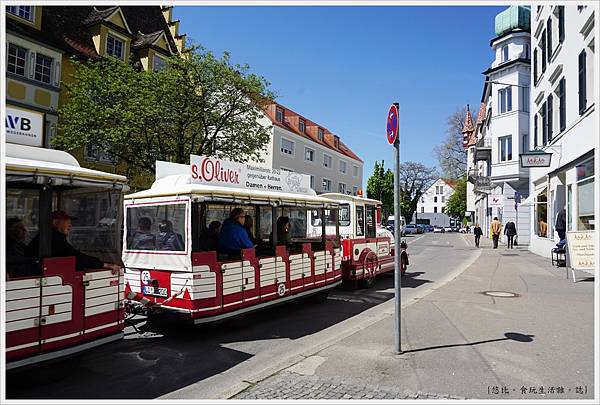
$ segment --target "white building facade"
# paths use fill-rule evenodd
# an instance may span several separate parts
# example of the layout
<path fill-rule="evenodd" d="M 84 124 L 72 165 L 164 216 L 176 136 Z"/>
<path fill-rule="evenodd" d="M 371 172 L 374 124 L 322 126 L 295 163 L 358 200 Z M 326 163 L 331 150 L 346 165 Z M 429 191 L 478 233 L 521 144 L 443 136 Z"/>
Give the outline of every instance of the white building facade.
<path fill-rule="evenodd" d="M 465 138 L 464 145 L 467 151 L 469 178 L 467 209 L 473 211 L 471 223 L 478 223 L 488 237 L 491 220 L 496 216 L 502 223 L 513 222 L 517 225 L 518 243 L 524 245 L 530 242 L 530 214 L 528 209 L 523 209 L 516 202 L 529 196 L 529 171 L 520 167 L 519 154 L 529 152 L 529 125 L 531 66 L 531 50 L 529 24 L 529 7 L 513 6 L 496 16 L 496 37 L 490 42 L 495 58 L 490 68 L 483 72 L 485 78 L 481 104 L 474 127 L 469 111 L 463 131 Z"/>
<path fill-rule="evenodd" d="M 530 197 L 527 201 L 531 216 L 530 226 L 533 234 L 529 250 L 537 254 L 549 257 L 551 250 L 559 239 L 556 229 L 556 216 L 562 209 L 566 210 L 566 231 L 595 230 L 594 211 L 594 153 L 599 137 L 595 104 L 597 97 L 594 81 L 595 63 L 595 21 L 596 7 L 587 2 L 587 5 L 571 5 L 563 6 L 541 5 L 532 7 L 533 90 L 532 94 L 531 147 L 551 154 L 551 162 L 549 167 L 532 168 L 530 172 Z"/>
<path fill-rule="evenodd" d="M 454 226 L 455 224 L 453 219 L 449 217 L 446 213 L 447 204 L 450 197 L 454 192 L 454 188 L 456 184 L 454 180 L 440 178 L 425 191 L 417 203 L 417 209 L 414 215 L 412 222 L 417 223 L 427 223 L 434 226 Z"/>
<path fill-rule="evenodd" d="M 344 144 L 338 135 L 332 133 L 326 128 L 275 102 L 267 107 L 265 121 L 268 125 L 272 125 L 272 135 L 263 158 L 266 164 L 274 168 L 283 169 L 310 175 L 311 179 L 311 187 L 318 193 L 332 192 L 355 195 L 362 191 L 363 177 L 363 162 L 349 147 Z"/>

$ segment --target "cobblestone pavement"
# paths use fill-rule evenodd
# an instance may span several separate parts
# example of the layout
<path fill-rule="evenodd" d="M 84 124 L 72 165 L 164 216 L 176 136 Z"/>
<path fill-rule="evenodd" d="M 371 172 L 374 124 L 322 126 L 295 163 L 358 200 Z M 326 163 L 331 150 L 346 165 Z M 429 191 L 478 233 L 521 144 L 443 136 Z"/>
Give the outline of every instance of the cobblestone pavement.
<path fill-rule="evenodd" d="M 381 387 L 377 385 L 360 385 L 347 383 L 339 380 L 312 375 L 305 375 L 289 372 L 283 372 L 266 379 L 236 395 L 231 399 L 364 399 L 466 399 L 457 396 L 418 392 L 408 392 L 390 387 Z"/>

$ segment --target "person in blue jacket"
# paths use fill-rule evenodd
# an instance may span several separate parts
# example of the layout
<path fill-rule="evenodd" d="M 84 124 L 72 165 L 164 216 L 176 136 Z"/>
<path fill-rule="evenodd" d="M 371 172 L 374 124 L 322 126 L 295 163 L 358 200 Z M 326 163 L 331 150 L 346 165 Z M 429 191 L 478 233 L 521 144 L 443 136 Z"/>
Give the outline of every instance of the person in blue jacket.
<path fill-rule="evenodd" d="M 228 219 L 224 221 L 219 236 L 219 252 L 222 253 L 228 254 L 230 258 L 236 258 L 241 256 L 241 249 L 253 248 L 254 246 L 253 242 L 249 239 L 248 234 L 244 227 L 245 219 L 245 214 L 242 208 L 236 208 L 231 211 Z"/>

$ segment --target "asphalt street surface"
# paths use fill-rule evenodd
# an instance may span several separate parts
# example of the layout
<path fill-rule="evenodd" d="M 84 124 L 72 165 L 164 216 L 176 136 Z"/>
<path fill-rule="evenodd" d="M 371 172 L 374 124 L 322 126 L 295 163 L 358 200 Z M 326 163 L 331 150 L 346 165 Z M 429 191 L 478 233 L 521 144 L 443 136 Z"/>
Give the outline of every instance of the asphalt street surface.
<path fill-rule="evenodd" d="M 331 291 L 326 302 L 301 301 L 277 307 L 212 326 L 192 326 L 166 319 L 150 322 L 139 316 L 125 330 L 125 339 L 89 351 L 75 358 L 8 374 L 6 389 L 8 399 L 123 399 L 168 397 L 170 393 L 238 368 L 243 371 L 243 364 L 256 357 L 268 361 L 289 347 L 302 345 L 305 338 L 325 335 L 328 329 L 386 301 L 393 299 L 394 289 L 393 272 L 378 277 L 373 288 L 356 290 L 338 289 Z M 473 247 L 472 235 L 452 234 L 428 234 L 407 236 L 410 265 L 402 282 L 402 305 L 422 297 L 455 277 L 479 256 L 479 251 Z M 195 398 L 203 398 L 201 391 Z"/>

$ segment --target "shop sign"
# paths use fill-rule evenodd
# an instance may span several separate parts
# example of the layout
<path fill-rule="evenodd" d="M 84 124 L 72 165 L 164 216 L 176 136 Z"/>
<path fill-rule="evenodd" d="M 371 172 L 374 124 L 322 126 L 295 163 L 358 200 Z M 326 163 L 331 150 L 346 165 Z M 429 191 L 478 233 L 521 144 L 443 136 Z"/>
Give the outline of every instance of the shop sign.
<path fill-rule="evenodd" d="M 310 176 L 285 170 L 271 168 L 248 163 L 239 163 L 212 157 L 191 155 L 190 158 L 192 183 L 257 190 L 307 194 L 312 194 L 310 186 Z"/>
<path fill-rule="evenodd" d="M 552 154 L 543 152 L 532 152 L 524 154 L 520 154 L 521 166 L 522 168 L 541 167 L 549 167 L 551 162 L 551 158 Z"/>
<path fill-rule="evenodd" d="M 594 273 L 595 269 L 595 238 L 594 231 L 569 231 L 567 234 L 567 246 L 569 255 L 570 267 L 576 270 L 582 270 L 587 272 Z"/>
<path fill-rule="evenodd" d="M 10 107 L 6 107 L 6 114 L 5 124 L 6 132 L 6 142 L 39 147 L 43 146 L 43 142 L 44 114 L 30 110 L 26 110 Z"/>
<path fill-rule="evenodd" d="M 503 207 L 504 204 L 503 199 L 503 195 L 489 195 L 488 198 L 488 207 L 491 208 L 499 208 Z"/>

